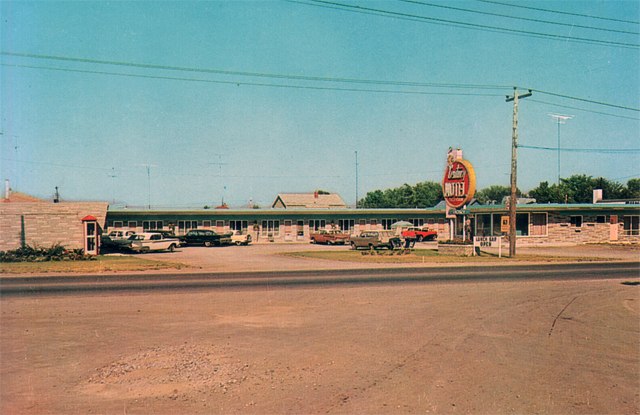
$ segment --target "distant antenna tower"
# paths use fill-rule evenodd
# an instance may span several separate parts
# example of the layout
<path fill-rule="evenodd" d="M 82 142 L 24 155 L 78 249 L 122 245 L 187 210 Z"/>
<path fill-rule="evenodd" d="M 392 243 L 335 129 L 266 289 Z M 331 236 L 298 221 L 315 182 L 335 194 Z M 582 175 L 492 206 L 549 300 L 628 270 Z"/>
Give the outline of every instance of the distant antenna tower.
<path fill-rule="evenodd" d="M 107 175 L 112 178 L 112 202 L 115 206 L 115 189 L 116 187 L 115 182 L 115 178 L 117 178 L 117 176 L 115 173 L 115 167 L 112 167 L 112 171 L 110 175 Z"/>
<path fill-rule="evenodd" d="M 218 153 L 213 155 L 218 156 L 218 160 L 219 160 L 217 163 L 213 162 L 207 164 L 216 165 L 219 167 L 219 174 L 221 182 L 222 191 L 221 200 L 221 206 L 224 205 L 224 195 L 226 188 L 223 178 L 222 173 L 222 166 L 228 163 L 222 163 L 222 158 L 224 154 L 220 154 Z"/>
<path fill-rule="evenodd" d="M 567 120 L 571 119 L 575 116 L 569 115 L 555 114 L 549 113 L 549 116 L 556 120 L 557 124 L 557 183 L 560 184 L 560 150 L 560 125 L 565 124 Z"/>

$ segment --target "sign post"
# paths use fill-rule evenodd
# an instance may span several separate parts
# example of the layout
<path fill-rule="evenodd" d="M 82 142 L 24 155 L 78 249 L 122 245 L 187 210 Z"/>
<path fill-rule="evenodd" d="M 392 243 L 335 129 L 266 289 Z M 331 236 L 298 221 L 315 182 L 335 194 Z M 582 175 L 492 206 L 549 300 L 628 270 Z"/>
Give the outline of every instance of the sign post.
<path fill-rule="evenodd" d="M 480 236 L 478 237 L 474 237 L 474 247 L 485 248 L 489 248 L 487 247 L 493 248 L 497 245 L 498 246 L 499 258 L 501 258 L 502 244 L 502 236 Z M 475 254 L 475 248 L 474 250 L 474 256 Z"/>
<path fill-rule="evenodd" d="M 446 218 L 451 219 L 450 226 L 450 234 L 452 239 L 454 235 L 453 226 L 453 220 L 458 215 L 465 215 L 469 213 L 465 206 L 472 199 L 475 194 L 476 186 L 476 179 L 474 170 L 472 165 L 469 161 L 462 158 L 462 149 L 454 150 L 450 148 L 447 157 L 447 164 L 442 183 L 443 194 L 446 204 Z M 465 229 L 463 221 L 463 233 L 466 233 Z"/>

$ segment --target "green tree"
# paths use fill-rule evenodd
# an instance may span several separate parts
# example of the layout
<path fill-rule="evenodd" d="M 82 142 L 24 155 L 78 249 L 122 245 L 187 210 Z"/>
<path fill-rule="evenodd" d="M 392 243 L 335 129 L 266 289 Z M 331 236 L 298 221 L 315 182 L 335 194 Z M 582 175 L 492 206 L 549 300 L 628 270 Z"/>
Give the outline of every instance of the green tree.
<path fill-rule="evenodd" d="M 625 196 L 625 198 L 633 199 L 637 199 L 640 198 L 640 178 L 636 178 L 628 180 L 627 185 L 627 192 Z"/>
<path fill-rule="evenodd" d="M 509 186 L 493 185 L 476 192 L 475 198 L 482 204 L 486 204 L 494 201 L 500 204 L 505 196 L 510 196 L 511 191 Z M 517 190 L 517 195 L 520 196 L 521 194 L 519 190 Z"/>
<path fill-rule="evenodd" d="M 529 196 L 536 199 L 536 203 L 561 203 L 564 201 L 561 192 L 560 188 L 555 184 L 550 185 L 545 181 L 540 183 L 537 187 L 533 189 L 529 192 Z"/>
<path fill-rule="evenodd" d="M 438 183 L 432 182 L 422 182 L 413 186 L 405 184 L 397 188 L 393 188 L 382 190 L 376 190 L 367 193 L 365 197 L 358 202 L 358 207 L 369 208 L 410 208 L 417 207 L 421 208 L 435 206 L 442 198 L 442 192 L 441 187 Z"/>

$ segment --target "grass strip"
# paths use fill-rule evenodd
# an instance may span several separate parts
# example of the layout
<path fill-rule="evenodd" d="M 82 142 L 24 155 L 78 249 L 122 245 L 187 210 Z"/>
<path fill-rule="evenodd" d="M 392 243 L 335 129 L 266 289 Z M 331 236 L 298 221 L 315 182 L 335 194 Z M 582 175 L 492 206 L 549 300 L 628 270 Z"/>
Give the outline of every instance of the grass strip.
<path fill-rule="evenodd" d="M 98 256 L 95 260 L 85 261 L 57 261 L 35 262 L 0 262 L 0 274 L 47 273 L 94 273 L 120 271 L 139 271 L 188 268 L 188 266 L 180 263 L 160 261 L 128 256 Z"/>

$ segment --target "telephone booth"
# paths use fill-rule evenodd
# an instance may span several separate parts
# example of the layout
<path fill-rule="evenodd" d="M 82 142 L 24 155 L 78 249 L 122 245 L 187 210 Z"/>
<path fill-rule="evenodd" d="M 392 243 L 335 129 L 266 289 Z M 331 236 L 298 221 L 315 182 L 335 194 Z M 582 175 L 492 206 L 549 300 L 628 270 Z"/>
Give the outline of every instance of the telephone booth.
<path fill-rule="evenodd" d="M 97 218 L 91 215 L 89 215 L 82 218 L 83 226 L 83 246 L 85 255 L 98 255 L 99 251 L 100 238 L 97 236 L 99 235 Z"/>

